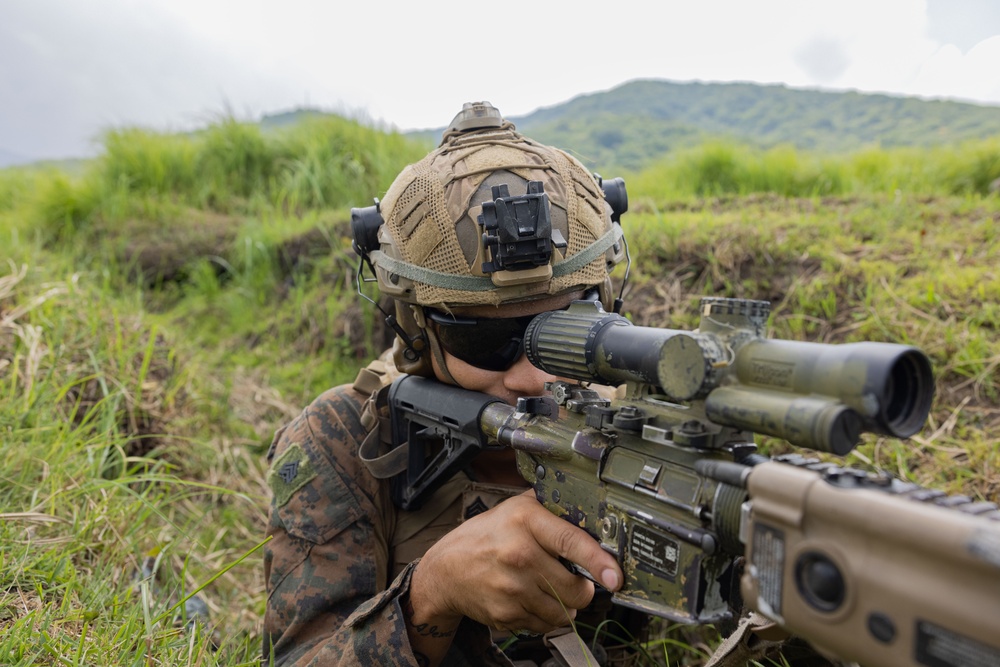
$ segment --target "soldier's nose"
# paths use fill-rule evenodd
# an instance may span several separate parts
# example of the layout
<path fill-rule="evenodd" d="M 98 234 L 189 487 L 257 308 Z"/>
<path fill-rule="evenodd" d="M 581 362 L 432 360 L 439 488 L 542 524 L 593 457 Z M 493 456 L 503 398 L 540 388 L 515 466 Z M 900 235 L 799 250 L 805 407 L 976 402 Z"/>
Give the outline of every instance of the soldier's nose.
<path fill-rule="evenodd" d="M 522 354 L 520 358 L 504 373 L 503 382 L 505 388 L 519 396 L 528 395 L 540 395 L 544 390 L 544 383 L 556 380 L 554 376 L 533 366 L 529 361 L 526 355 Z"/>

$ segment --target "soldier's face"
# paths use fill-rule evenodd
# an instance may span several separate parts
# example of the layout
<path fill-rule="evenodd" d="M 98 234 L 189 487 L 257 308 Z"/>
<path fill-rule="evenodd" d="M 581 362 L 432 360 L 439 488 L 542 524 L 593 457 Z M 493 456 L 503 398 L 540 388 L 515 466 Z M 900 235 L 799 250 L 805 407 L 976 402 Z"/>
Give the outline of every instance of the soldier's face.
<path fill-rule="evenodd" d="M 544 392 L 544 382 L 555 381 L 556 377 L 534 367 L 523 353 L 507 370 L 491 370 L 478 367 L 445 351 L 444 356 L 448 370 L 456 382 L 465 389 L 483 392 L 501 399 L 509 404 L 515 404 L 517 398 L 523 396 L 538 396 Z M 464 317 L 489 318 L 516 318 L 564 308 L 575 299 L 581 298 L 582 294 L 569 294 L 524 303 L 495 306 L 478 306 L 453 309 L 456 315 Z M 446 381 L 446 375 L 442 373 L 436 358 L 432 360 L 437 378 Z"/>

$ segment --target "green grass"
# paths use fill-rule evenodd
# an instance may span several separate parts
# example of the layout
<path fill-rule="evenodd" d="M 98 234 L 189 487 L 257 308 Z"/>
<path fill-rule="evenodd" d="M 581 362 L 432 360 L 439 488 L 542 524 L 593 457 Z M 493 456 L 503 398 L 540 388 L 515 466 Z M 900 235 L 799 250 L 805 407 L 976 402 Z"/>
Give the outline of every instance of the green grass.
<path fill-rule="evenodd" d="M 256 566 L 239 559 L 259 539 L 261 492 L 253 477 L 258 466 L 245 452 L 233 452 L 225 441 L 189 438 L 178 432 L 194 396 L 189 394 L 188 379 L 168 341 L 134 309 L 135 302 L 106 296 L 78 275 L 41 282 L 36 271 L 19 270 L 0 281 L 0 321 L 0 428 L 4 449 L 0 503 L 0 576 L 2 596 L 0 663 L 141 664 L 154 660 L 175 663 L 186 651 L 204 652 L 210 632 L 199 638 L 177 631 L 172 603 L 220 575 L 210 593 L 211 606 L 227 616 L 234 609 L 260 606 L 243 582 L 260 582 Z M 227 633 L 218 653 L 234 657 L 234 664 L 249 662 L 255 649 L 251 632 Z M 159 580 L 145 584 L 135 579 L 144 553 L 160 553 Z"/>
<path fill-rule="evenodd" d="M 863 194 L 950 195 L 990 195 L 992 185 L 1000 176 L 1000 139 L 995 138 L 956 145 L 927 148 L 870 148 L 849 154 L 835 155 L 800 151 L 788 145 L 762 150 L 729 141 L 710 141 L 697 147 L 671 154 L 630 180 L 641 189 L 673 197 L 695 196 L 699 197 L 767 193 L 796 197 Z"/>
<path fill-rule="evenodd" d="M 337 119 L 322 119 L 275 135 L 224 118 L 204 132 L 182 137 L 126 129 L 107 135 L 104 155 L 79 173 L 0 170 L 0 535 L 0 664 L 251 664 L 256 657 L 265 598 L 259 549 L 268 508 L 263 455 L 274 431 L 324 388 L 351 379 L 360 365 L 382 348 L 382 328 L 370 305 L 356 296 L 347 209 L 382 194 L 396 171 L 423 151 L 397 137 Z M 869 436 L 847 462 L 879 467 L 920 483 L 995 501 L 1000 497 L 1000 335 L 1000 199 L 987 191 L 997 172 L 995 142 L 908 152 L 872 150 L 846 157 L 801 154 L 785 147 L 761 153 L 718 142 L 675 157 L 628 180 L 632 209 L 624 221 L 634 259 L 625 310 L 640 325 L 695 327 L 697 298 L 706 295 L 769 299 L 775 336 L 835 343 L 869 339 L 912 343 L 926 350 L 934 362 L 938 391 L 929 425 L 909 442 Z M 658 665 L 699 665 L 715 634 L 666 627 L 649 647 Z M 195 592 L 208 605 L 211 620 L 188 633 L 177 604 Z M 136 578 L 147 561 L 159 563 L 155 579 Z M 788 446 L 768 438 L 769 452 Z"/>

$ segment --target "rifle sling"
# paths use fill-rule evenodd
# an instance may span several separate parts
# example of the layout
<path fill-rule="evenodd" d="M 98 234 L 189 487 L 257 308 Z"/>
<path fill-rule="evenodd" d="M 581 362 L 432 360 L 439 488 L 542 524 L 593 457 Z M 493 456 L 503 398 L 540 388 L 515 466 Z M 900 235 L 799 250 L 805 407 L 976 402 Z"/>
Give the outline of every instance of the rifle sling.
<path fill-rule="evenodd" d="M 543 639 L 545 646 L 549 648 L 553 655 L 561 659 L 570 667 L 586 667 L 595 666 L 600 664 L 581 637 L 570 627 L 555 630 L 545 635 Z"/>
<path fill-rule="evenodd" d="M 771 650 L 781 645 L 789 636 L 773 621 L 755 612 L 751 612 L 740 620 L 738 628 L 720 644 L 704 667 L 744 667 L 754 660 L 762 658 Z"/>
<path fill-rule="evenodd" d="M 355 390 L 369 397 L 361 407 L 361 424 L 369 431 L 358 450 L 359 459 L 376 479 L 389 479 L 406 470 L 408 463 L 408 443 L 389 450 L 386 454 L 380 455 L 382 442 L 391 447 L 392 442 L 391 425 L 386 410 L 388 389 L 395 374 L 386 367 L 391 351 L 386 351 L 381 358 L 373 361 L 360 371 L 353 385 Z"/>
<path fill-rule="evenodd" d="M 378 479 L 387 479 L 391 478 L 407 469 L 409 457 L 409 442 L 405 443 L 392 449 L 385 454 L 379 455 L 382 442 L 381 423 L 369 432 L 361 444 L 358 451 L 360 460 L 374 477 Z"/>

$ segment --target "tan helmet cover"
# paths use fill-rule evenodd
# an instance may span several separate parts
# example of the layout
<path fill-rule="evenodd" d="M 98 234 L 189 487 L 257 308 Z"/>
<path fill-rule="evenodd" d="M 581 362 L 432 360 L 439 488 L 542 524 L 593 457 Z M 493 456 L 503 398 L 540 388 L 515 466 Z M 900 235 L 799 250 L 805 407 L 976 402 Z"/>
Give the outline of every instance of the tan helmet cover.
<path fill-rule="evenodd" d="M 623 257 L 620 227 L 610 221 L 610 208 L 596 179 L 573 156 L 520 135 L 511 123 L 498 119 L 494 126 L 447 132 L 440 146 L 422 160 L 405 168 L 391 185 L 380 205 L 385 222 L 379 230 L 380 249 L 370 253 L 381 292 L 399 301 L 420 306 L 448 307 L 489 304 L 495 305 L 559 294 L 590 286 L 600 286 L 605 294 L 610 288 L 609 272 Z M 484 201 L 492 200 L 491 186 L 507 183 L 511 195 L 524 195 L 528 181 L 541 181 L 550 200 L 553 231 L 558 229 L 567 243 L 565 249 L 553 248 L 551 264 L 542 271 L 483 273 L 481 266 L 486 259 L 481 228 L 477 223 Z"/>

